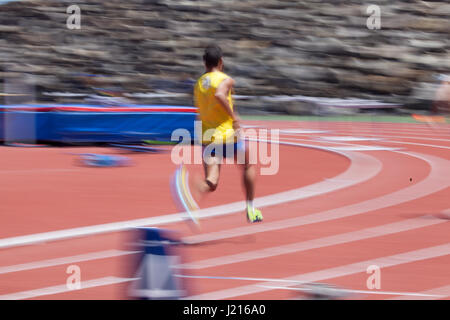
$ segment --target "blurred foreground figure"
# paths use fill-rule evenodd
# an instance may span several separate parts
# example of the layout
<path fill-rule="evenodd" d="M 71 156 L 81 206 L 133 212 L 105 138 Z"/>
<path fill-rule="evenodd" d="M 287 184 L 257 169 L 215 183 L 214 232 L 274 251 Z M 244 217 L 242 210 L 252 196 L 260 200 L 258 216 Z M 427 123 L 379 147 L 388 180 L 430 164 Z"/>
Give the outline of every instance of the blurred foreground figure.
<path fill-rule="evenodd" d="M 433 112 L 436 113 L 443 113 L 450 114 L 450 75 L 441 75 L 440 78 L 441 82 L 440 86 L 436 92 L 435 99 L 433 105 Z"/>
<path fill-rule="evenodd" d="M 179 299 L 187 296 L 187 291 L 183 282 L 176 274 L 176 266 L 180 265 L 181 259 L 180 252 L 174 248 L 179 241 L 176 235 L 172 232 L 168 230 L 156 228 L 137 228 L 133 231 L 130 246 L 126 249 L 137 252 L 132 263 L 131 270 L 127 270 L 127 274 L 134 279 L 127 289 L 127 296 L 132 299 L 153 300 L 166 300 Z"/>

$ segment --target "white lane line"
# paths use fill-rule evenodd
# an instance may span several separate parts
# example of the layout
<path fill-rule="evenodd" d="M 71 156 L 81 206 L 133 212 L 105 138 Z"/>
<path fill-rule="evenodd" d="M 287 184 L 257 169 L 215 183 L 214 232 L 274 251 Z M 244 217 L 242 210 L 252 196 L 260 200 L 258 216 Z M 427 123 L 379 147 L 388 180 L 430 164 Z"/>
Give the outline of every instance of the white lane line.
<path fill-rule="evenodd" d="M 92 252 L 90 253 L 71 256 L 52 259 L 38 261 L 26 263 L 0 267 L 0 274 L 31 270 L 41 268 L 51 267 L 59 265 L 71 264 L 71 263 L 88 261 L 122 256 L 136 253 L 138 251 L 106 250 L 104 251 Z"/>
<path fill-rule="evenodd" d="M 398 222 L 346 233 L 305 241 L 279 246 L 214 258 L 187 263 L 175 267 L 182 269 L 200 269 L 229 264 L 238 263 L 251 260 L 271 257 L 279 255 L 302 251 L 366 239 L 402 232 L 448 222 L 447 220 L 429 219 L 426 217 L 421 217 Z M 108 250 L 44 260 L 7 266 L 0 266 L 0 274 L 11 273 L 74 263 L 111 258 L 138 253 L 140 251 L 125 251 L 113 249 Z M 286 227 L 292 227 L 292 226 L 286 223 Z"/>
<path fill-rule="evenodd" d="M 62 285 L 52 286 L 33 290 L 25 291 L 2 295 L 0 295 L 0 300 L 17 300 L 28 299 L 42 296 L 58 294 L 76 291 L 102 286 L 113 285 L 121 283 L 128 282 L 135 279 L 121 278 L 109 276 L 110 277 L 106 277 L 90 280 L 85 280 L 81 282 L 81 289 L 69 289 L 66 284 Z"/>
<path fill-rule="evenodd" d="M 375 152 L 379 147 L 375 146 L 364 146 L 335 141 L 331 141 L 323 140 L 319 138 L 315 137 L 311 139 L 304 139 L 288 137 L 283 137 L 284 140 L 295 141 L 315 142 L 323 144 L 327 144 L 328 143 L 327 147 L 333 148 L 333 150 L 337 150 L 344 151 L 342 150 L 353 151 L 351 150 L 358 151 L 372 151 L 368 149 L 373 147 Z M 421 143 L 417 143 L 402 141 L 385 140 L 386 143 L 402 144 L 423 146 L 427 147 L 445 149 L 450 149 L 450 147 L 441 145 L 427 144 Z M 382 148 L 386 148 L 385 150 L 395 151 L 396 150 L 400 150 L 401 148 L 383 146 Z M 415 138 L 403 137 L 382 136 L 386 138 L 405 139 L 417 139 Z M 343 147 L 335 147 L 328 144 L 332 142 L 332 143 L 336 144 L 340 144 L 341 145 L 348 146 L 351 148 Z M 437 140 L 441 141 L 445 139 L 435 139 L 417 138 L 419 140 Z"/>
<path fill-rule="evenodd" d="M 429 130 L 431 131 L 421 130 L 400 130 L 394 131 L 396 130 L 389 130 L 380 128 L 368 129 L 370 128 L 365 129 L 361 129 L 357 128 L 353 129 L 345 128 L 338 128 L 332 131 L 342 131 L 354 133 L 357 132 L 369 134 L 371 132 L 375 132 L 385 134 L 383 133 L 398 135 L 398 136 L 403 135 L 407 136 L 413 134 L 418 134 L 426 136 L 434 136 L 438 135 L 441 136 L 446 137 L 450 135 L 450 131 L 445 131 L 443 130 L 439 131 Z"/>
<path fill-rule="evenodd" d="M 450 139 L 446 139 L 428 138 L 412 136 L 390 136 L 382 135 L 370 134 L 366 133 L 369 135 L 382 138 L 386 138 L 384 139 L 387 143 L 391 143 L 406 144 L 424 146 L 438 148 L 446 149 L 450 149 L 450 147 L 441 145 L 426 144 L 416 143 L 402 141 L 398 141 L 386 140 L 389 139 L 400 139 L 421 140 L 439 141 L 443 141 L 447 142 L 450 141 Z M 324 140 L 319 137 L 312 138 L 318 142 L 323 143 L 321 140 Z M 294 140 L 301 141 L 312 141 L 310 140 L 300 139 L 296 139 Z M 345 133 L 341 133 L 335 132 L 338 134 L 343 134 Z M 294 138 L 286 138 L 291 140 Z M 335 143 L 339 140 L 334 140 Z M 331 140 L 325 140 L 326 141 L 330 141 L 331 143 Z M 354 145 L 352 144 L 347 144 L 350 145 Z M 340 140 L 343 141 L 345 140 Z"/>
<path fill-rule="evenodd" d="M 377 139 L 384 140 L 393 138 L 396 139 L 403 139 L 420 140 L 441 141 L 446 142 L 450 142 L 450 139 L 431 138 L 420 136 L 410 136 L 412 135 L 404 136 L 398 136 L 400 135 L 395 136 L 382 134 L 375 134 L 367 132 L 361 132 L 361 134 L 365 134 L 371 137 L 375 137 Z M 350 133 L 348 132 L 335 132 L 335 134 L 347 135 Z M 320 137 L 321 136 L 317 137 L 320 138 Z"/>
<path fill-rule="evenodd" d="M 227 276 L 211 276 L 193 275 L 175 274 L 175 276 L 180 278 L 197 279 L 221 280 L 226 280 L 247 281 L 272 282 L 282 283 L 297 284 L 303 284 L 303 282 L 287 280 L 283 279 L 269 278 L 261 278 L 249 277 Z"/>
<path fill-rule="evenodd" d="M 444 138 L 448 137 L 449 135 L 438 132 L 433 133 L 429 132 L 424 133 L 419 130 L 416 130 L 408 132 L 397 132 L 388 130 L 378 129 L 371 130 L 369 129 L 362 129 L 354 128 L 356 129 L 346 128 L 327 128 L 327 130 L 319 131 L 310 133 L 309 135 L 314 135 L 319 137 L 324 134 L 328 134 L 347 135 L 351 136 L 356 135 L 381 137 L 386 136 L 393 135 L 397 138 L 405 138 L 411 136 L 420 134 L 421 137 L 426 137 L 430 139 L 437 136 Z M 304 134 L 299 134 L 294 131 L 287 131 L 279 128 L 281 136 L 287 135 L 294 136 L 304 136 Z"/>
<path fill-rule="evenodd" d="M 40 243 L 49 241 L 60 240 L 76 237 L 87 236 L 110 232 L 114 232 L 128 230 L 128 229 L 140 226 L 152 226 L 160 224 L 166 224 L 184 221 L 185 217 L 184 214 L 171 214 L 169 215 L 124 221 L 110 223 L 83 227 L 46 232 L 14 237 L 0 239 L 0 248 L 8 248 L 18 246 Z"/>
<path fill-rule="evenodd" d="M 382 167 L 381 162 L 372 156 L 354 152 L 337 152 L 325 147 L 295 143 L 282 143 L 282 144 L 312 148 L 340 154 L 350 159 L 351 163 L 350 167 L 344 172 L 334 178 L 352 181 L 347 183 L 343 183 L 334 181 L 323 181 L 307 186 L 255 199 L 255 205 L 262 207 L 276 204 L 320 195 L 345 188 L 370 179 L 379 173 Z M 103 224 L 34 234 L 22 236 L 0 239 L 0 248 L 5 248 L 36 243 L 104 233 L 121 231 L 140 226 L 151 226 L 186 221 L 186 213 L 176 213 L 168 215 Z M 241 201 L 232 203 L 208 208 L 197 211 L 198 218 L 204 218 L 229 214 L 241 211 L 245 206 L 245 201 Z"/>
<path fill-rule="evenodd" d="M 390 299 L 393 300 L 432 300 L 441 298 L 445 298 L 450 296 L 450 285 L 449 285 L 441 287 L 435 288 L 421 292 L 424 298 L 411 296 L 403 294 L 402 294 L 397 297 L 394 297 Z"/>
<path fill-rule="evenodd" d="M 179 265 L 178 268 L 189 269 L 202 269 L 254 260 L 268 258 L 276 256 L 331 246 L 373 238 L 408 231 L 447 222 L 447 220 L 439 219 L 429 219 L 421 217 L 379 226 L 340 234 L 284 245 L 265 248 L 263 249 L 250 251 L 192 262 Z M 285 228 L 294 227 L 289 224 L 285 224 Z"/>
<path fill-rule="evenodd" d="M 284 140 L 294 141 L 298 141 L 313 142 L 324 144 L 329 144 L 326 146 L 332 150 L 339 151 L 359 151 L 357 150 L 366 151 L 372 151 L 368 149 L 363 149 L 367 146 L 364 146 L 334 141 L 322 141 L 319 139 L 314 138 L 314 140 L 308 139 L 295 138 L 287 137 L 283 137 Z M 450 149 L 450 147 L 440 145 L 426 144 L 409 142 L 401 141 L 386 140 L 385 143 L 403 144 L 423 146 L 427 147 L 445 149 Z M 394 151 L 401 150 L 401 148 L 389 147 L 381 147 L 387 149 L 385 150 Z M 347 146 L 350 147 L 337 147 L 330 145 L 330 143 Z M 374 147 L 374 152 L 380 147 L 374 146 L 368 146 L 369 148 Z M 400 138 L 399 136 L 394 138 Z"/>
<path fill-rule="evenodd" d="M 340 137 L 336 137 L 336 139 L 332 139 L 332 137 L 327 137 L 330 139 L 323 139 L 320 137 L 315 137 L 311 139 L 304 139 L 292 137 L 287 137 L 283 136 L 283 140 L 295 141 L 299 141 L 314 142 L 322 144 L 327 144 L 327 148 L 336 151 L 396 151 L 402 149 L 398 147 L 392 147 L 372 145 L 366 145 L 346 143 L 345 141 L 349 142 L 352 141 L 368 141 L 382 140 L 375 138 L 371 139 L 369 138 L 363 139 L 365 138 L 358 138 L 350 139 L 350 137 L 343 137 L 346 139 L 337 139 Z M 335 145 L 342 145 L 340 146 L 333 146 Z"/>
<path fill-rule="evenodd" d="M 321 136 L 316 139 L 318 139 L 330 141 L 380 141 L 384 139 L 371 137 L 366 137 L 348 136 Z"/>
<path fill-rule="evenodd" d="M 279 132 L 283 134 L 315 134 L 328 133 L 329 131 L 318 130 L 306 129 L 279 129 Z"/>
<path fill-rule="evenodd" d="M 425 144 L 417 143 L 408 142 L 400 141 L 394 141 L 390 140 L 386 142 L 390 142 L 388 143 L 402 144 L 415 145 L 428 147 L 444 149 L 450 149 L 450 147 L 438 145 Z"/>
<path fill-rule="evenodd" d="M 450 124 L 441 125 L 435 128 L 430 128 L 428 124 L 411 123 L 403 125 L 400 123 L 384 123 L 384 124 L 372 122 L 354 122 L 348 121 L 339 123 L 335 122 L 323 121 L 325 122 L 301 122 L 295 126 L 290 125 L 281 127 L 284 130 L 337 130 L 344 129 L 357 131 L 358 130 L 382 131 L 403 132 L 416 132 L 420 131 L 427 132 L 436 132 L 440 131 L 444 133 L 450 133 Z M 275 129 L 281 126 L 277 124 L 268 124 L 263 127 L 271 129 Z"/>
<path fill-rule="evenodd" d="M 415 134 L 419 133 L 422 135 L 439 135 L 446 136 L 450 135 L 450 129 L 449 131 L 450 125 L 446 128 L 416 128 L 400 129 L 396 129 L 385 127 L 386 128 L 380 127 L 375 127 L 365 126 L 367 127 L 348 125 L 342 126 L 322 126 L 325 130 L 332 131 L 344 131 L 353 133 L 358 132 L 377 132 L 395 134 L 404 134 L 406 135 L 411 134 Z"/>
<path fill-rule="evenodd" d="M 346 180 L 331 178 L 327 179 L 329 178 L 325 178 L 325 180 L 331 181 L 342 182 L 348 182 L 352 180 Z"/>
<path fill-rule="evenodd" d="M 284 287 L 275 287 L 269 284 L 276 282 L 280 282 L 289 283 L 290 285 L 307 284 L 314 281 L 324 280 L 323 273 L 328 274 L 335 269 L 341 270 L 346 268 L 353 269 L 361 265 L 377 263 L 381 260 L 386 261 L 383 267 L 396 265 L 436 257 L 432 254 L 437 248 L 446 246 L 439 246 L 430 248 L 418 250 L 388 257 L 380 258 L 376 259 L 375 262 L 362 262 L 355 264 L 323 270 L 297 276 L 303 278 L 300 280 L 293 280 L 292 277 L 283 279 L 263 278 L 237 277 L 175 275 L 184 278 L 207 279 L 238 280 L 262 282 L 254 285 L 255 288 L 264 288 L 258 292 L 270 290 L 283 289 L 299 290 L 298 288 Z M 80 289 L 71 290 L 65 285 L 60 285 L 19 292 L 2 295 L 0 295 L 0 300 L 14 300 L 27 299 L 87 289 L 95 287 L 119 284 L 136 280 L 136 278 L 122 278 L 110 276 L 91 280 L 83 281 Z M 393 295 L 402 295 L 392 299 L 414 299 L 418 297 L 425 297 L 429 299 L 433 299 L 442 298 L 450 295 L 450 286 L 445 286 L 420 293 L 365 291 L 361 290 L 337 289 L 337 290 L 355 293 L 388 294 Z M 204 295 L 190 296 L 186 299 L 202 299 Z M 345 275 L 366 271 L 362 269 L 358 271 L 347 271 Z M 253 286 L 242 286 L 247 289 L 244 294 L 248 294 L 248 288 Z M 316 280 L 303 280 L 308 277 Z M 343 274 L 330 277 L 335 278 Z M 221 291 L 229 291 L 234 289 L 229 289 Z M 242 295 L 238 293 L 232 296 Z M 220 291 L 213 293 L 216 295 Z M 218 299 L 217 297 L 210 299 Z"/>
<path fill-rule="evenodd" d="M 386 295 L 403 295 L 403 296 L 419 298 L 421 297 L 434 298 L 436 299 L 441 298 L 444 296 L 423 293 L 407 292 L 382 291 L 374 290 L 360 290 L 352 289 L 334 288 L 326 289 L 332 292 L 338 292 L 354 294 L 363 294 Z M 315 289 L 309 288 L 300 288 L 281 286 L 275 286 L 257 285 L 259 286 L 273 290 L 286 290 L 304 292 L 312 291 Z"/>
<path fill-rule="evenodd" d="M 299 283 L 308 283 L 315 282 L 361 273 L 366 273 L 367 266 L 376 265 L 381 268 L 391 267 L 400 265 L 444 256 L 450 254 L 450 243 L 448 244 L 440 245 L 393 255 L 368 260 L 340 266 L 297 275 L 280 279 L 286 282 L 292 281 L 292 285 Z M 260 286 L 271 286 L 274 282 L 262 282 L 255 284 L 247 285 L 209 292 L 188 297 L 185 299 L 196 300 L 206 299 L 211 300 L 217 300 L 233 298 L 241 296 L 259 293 L 271 290 Z"/>
<path fill-rule="evenodd" d="M 450 186 L 450 179 L 443 179 L 442 177 L 450 177 L 450 161 L 438 157 L 409 152 L 397 152 L 424 160 L 430 165 L 431 169 L 427 177 L 417 183 L 386 195 L 338 208 L 324 211 L 304 216 L 259 225 L 242 227 L 229 230 L 220 231 L 192 236 L 185 240 L 189 243 L 198 243 L 219 240 L 267 231 L 279 230 L 289 227 L 299 226 L 342 218 L 377 210 L 396 205 L 423 197 L 445 189 Z"/>
<path fill-rule="evenodd" d="M 382 146 L 368 145 L 364 145 L 348 143 L 340 141 L 328 141 L 316 138 L 308 139 L 297 138 L 289 137 L 283 137 L 284 140 L 291 141 L 300 141 L 313 143 L 326 144 L 326 147 L 331 149 L 329 150 L 340 151 L 381 151 L 383 150 L 388 151 L 392 151 L 401 150 L 401 148 L 397 148 Z"/>
<path fill-rule="evenodd" d="M 351 146 L 346 146 L 330 147 L 334 150 L 343 151 L 390 151 L 401 150 L 401 148 L 390 147 L 382 146 L 378 146 L 372 145 L 374 146 L 360 145 L 355 145 Z"/>

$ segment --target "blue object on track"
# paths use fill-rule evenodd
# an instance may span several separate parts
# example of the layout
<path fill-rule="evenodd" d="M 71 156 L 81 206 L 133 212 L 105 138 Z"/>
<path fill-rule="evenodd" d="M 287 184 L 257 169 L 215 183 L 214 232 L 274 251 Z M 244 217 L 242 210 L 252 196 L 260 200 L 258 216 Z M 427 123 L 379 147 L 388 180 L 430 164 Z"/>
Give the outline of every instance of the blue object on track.
<path fill-rule="evenodd" d="M 81 154 L 82 163 L 88 166 L 101 167 L 127 166 L 131 164 L 131 162 L 129 158 L 121 156 L 106 155 L 94 154 Z"/>

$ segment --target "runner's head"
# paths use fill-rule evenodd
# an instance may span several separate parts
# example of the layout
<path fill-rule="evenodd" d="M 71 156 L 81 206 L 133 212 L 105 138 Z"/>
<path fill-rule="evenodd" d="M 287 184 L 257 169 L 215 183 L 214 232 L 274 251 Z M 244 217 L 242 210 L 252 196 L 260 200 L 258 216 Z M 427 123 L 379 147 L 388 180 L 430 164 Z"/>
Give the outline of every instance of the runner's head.
<path fill-rule="evenodd" d="M 216 45 L 210 45 L 205 49 L 203 57 L 203 60 L 205 64 L 206 69 L 209 70 L 216 68 L 221 71 L 223 71 L 223 62 L 222 55 L 223 57 L 222 51 L 220 47 Z"/>

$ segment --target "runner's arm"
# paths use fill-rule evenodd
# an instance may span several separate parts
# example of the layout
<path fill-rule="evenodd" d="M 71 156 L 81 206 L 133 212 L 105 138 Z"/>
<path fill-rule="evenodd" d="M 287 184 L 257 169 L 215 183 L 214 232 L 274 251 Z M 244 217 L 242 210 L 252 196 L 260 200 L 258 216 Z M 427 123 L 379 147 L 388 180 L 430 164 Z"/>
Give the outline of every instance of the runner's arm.
<path fill-rule="evenodd" d="M 223 107 L 233 120 L 233 121 L 237 121 L 238 119 L 235 114 L 232 110 L 228 100 L 227 98 L 229 93 L 232 89 L 235 82 L 232 78 L 227 78 L 219 85 L 216 91 L 215 96 Z"/>

